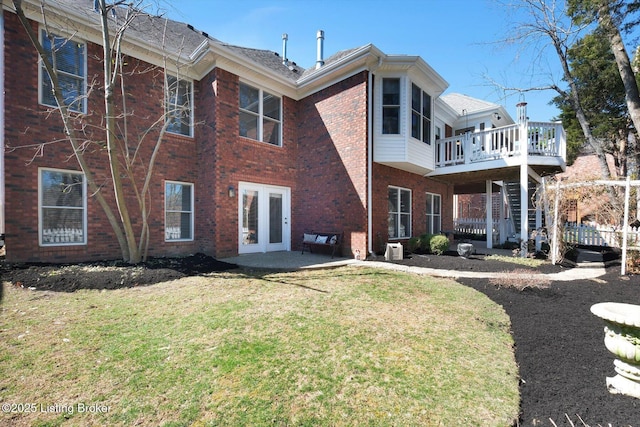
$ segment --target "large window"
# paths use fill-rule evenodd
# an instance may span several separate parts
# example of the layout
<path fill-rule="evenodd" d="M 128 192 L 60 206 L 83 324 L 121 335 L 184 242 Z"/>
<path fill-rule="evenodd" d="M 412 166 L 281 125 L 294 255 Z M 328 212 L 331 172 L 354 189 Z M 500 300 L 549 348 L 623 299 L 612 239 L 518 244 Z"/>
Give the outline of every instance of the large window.
<path fill-rule="evenodd" d="M 281 129 L 282 117 L 281 98 L 267 92 L 261 89 L 255 88 L 246 84 L 240 83 L 239 94 L 239 131 L 241 136 L 264 142 L 278 146 L 282 145 L 281 138 Z"/>
<path fill-rule="evenodd" d="M 193 184 L 165 181 L 165 241 L 193 240 L 194 215 L 193 214 L 194 209 Z"/>
<path fill-rule="evenodd" d="M 427 233 L 432 234 L 436 234 L 440 233 L 441 229 L 441 196 L 437 194 L 427 193 L 426 196 L 426 225 Z"/>
<path fill-rule="evenodd" d="M 40 244 L 44 246 L 51 245 L 75 245 L 86 244 L 86 186 L 83 174 L 79 172 L 49 169 L 39 169 L 39 228 Z"/>
<path fill-rule="evenodd" d="M 384 78 L 382 82 L 382 102 L 383 106 L 382 117 L 382 134 L 400 134 L 400 78 Z"/>
<path fill-rule="evenodd" d="M 431 144 L 431 99 L 430 95 L 423 91 L 416 85 L 412 83 L 412 137 L 428 144 Z"/>
<path fill-rule="evenodd" d="M 193 86 L 191 81 L 179 80 L 174 76 L 167 76 L 168 91 L 166 104 L 165 108 L 166 112 L 166 119 L 168 123 L 167 131 L 174 133 L 188 136 L 192 136 L 192 100 Z"/>
<path fill-rule="evenodd" d="M 388 231 L 390 239 L 397 238 L 406 238 L 411 236 L 411 190 L 395 187 L 389 187 L 388 192 Z"/>
<path fill-rule="evenodd" d="M 85 44 L 63 37 L 53 35 L 53 44 L 46 31 L 42 30 L 41 35 L 42 45 L 50 61 L 57 72 L 57 76 L 65 105 L 72 111 L 82 112 L 86 111 L 86 49 Z M 41 72 L 41 96 L 40 100 L 42 104 L 57 107 L 58 105 L 54 96 L 51 79 L 42 64 L 40 68 Z"/>

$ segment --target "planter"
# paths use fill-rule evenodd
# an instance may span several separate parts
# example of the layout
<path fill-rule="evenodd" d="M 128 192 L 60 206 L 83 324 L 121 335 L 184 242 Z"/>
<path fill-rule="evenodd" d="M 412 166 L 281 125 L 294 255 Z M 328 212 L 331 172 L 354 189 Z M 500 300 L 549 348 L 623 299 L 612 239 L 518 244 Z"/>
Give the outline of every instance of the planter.
<path fill-rule="evenodd" d="M 604 342 L 607 349 L 617 357 L 614 361 L 616 376 L 607 378 L 606 383 L 610 393 L 628 395 L 633 397 L 640 398 L 640 305 L 622 303 L 606 302 L 596 304 L 591 307 L 592 313 L 604 320 L 605 324 L 604 330 L 605 334 Z"/>

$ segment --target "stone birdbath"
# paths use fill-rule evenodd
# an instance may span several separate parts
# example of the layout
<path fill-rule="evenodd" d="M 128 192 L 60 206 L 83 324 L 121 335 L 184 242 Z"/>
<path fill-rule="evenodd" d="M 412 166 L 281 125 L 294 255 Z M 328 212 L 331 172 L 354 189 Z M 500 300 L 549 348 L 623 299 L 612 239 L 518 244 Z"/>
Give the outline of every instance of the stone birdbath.
<path fill-rule="evenodd" d="M 624 394 L 640 399 L 640 305 L 636 305 L 624 303 L 606 302 L 596 304 L 591 307 L 591 312 L 605 321 L 604 328 L 605 336 L 604 340 L 606 348 L 617 357 L 614 361 L 615 372 L 618 374 L 614 377 L 607 377 L 606 382 L 609 391 L 614 394 Z"/>

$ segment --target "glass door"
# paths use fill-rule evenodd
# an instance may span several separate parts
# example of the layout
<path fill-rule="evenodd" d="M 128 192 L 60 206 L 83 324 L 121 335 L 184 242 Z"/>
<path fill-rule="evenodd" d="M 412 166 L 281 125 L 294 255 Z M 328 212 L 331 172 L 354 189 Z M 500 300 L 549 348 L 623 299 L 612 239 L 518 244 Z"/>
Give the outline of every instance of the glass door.
<path fill-rule="evenodd" d="M 278 187 L 258 184 L 240 183 L 239 188 L 239 253 L 247 253 L 290 250 L 290 226 L 289 222 L 290 210 L 290 189 L 286 187 Z"/>

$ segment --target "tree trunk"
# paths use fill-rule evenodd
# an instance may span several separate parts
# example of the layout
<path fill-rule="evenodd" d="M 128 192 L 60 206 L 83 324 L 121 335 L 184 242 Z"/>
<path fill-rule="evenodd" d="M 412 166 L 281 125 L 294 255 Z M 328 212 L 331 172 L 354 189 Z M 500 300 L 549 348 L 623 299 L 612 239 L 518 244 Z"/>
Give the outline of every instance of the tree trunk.
<path fill-rule="evenodd" d="M 630 117 L 636 130 L 640 132 L 640 93 L 627 51 L 625 47 L 618 27 L 614 23 L 608 1 L 603 1 L 598 11 L 598 21 L 600 26 L 606 33 L 612 51 L 625 89 L 627 106 Z M 637 141 L 632 149 L 634 154 L 638 152 Z"/>

